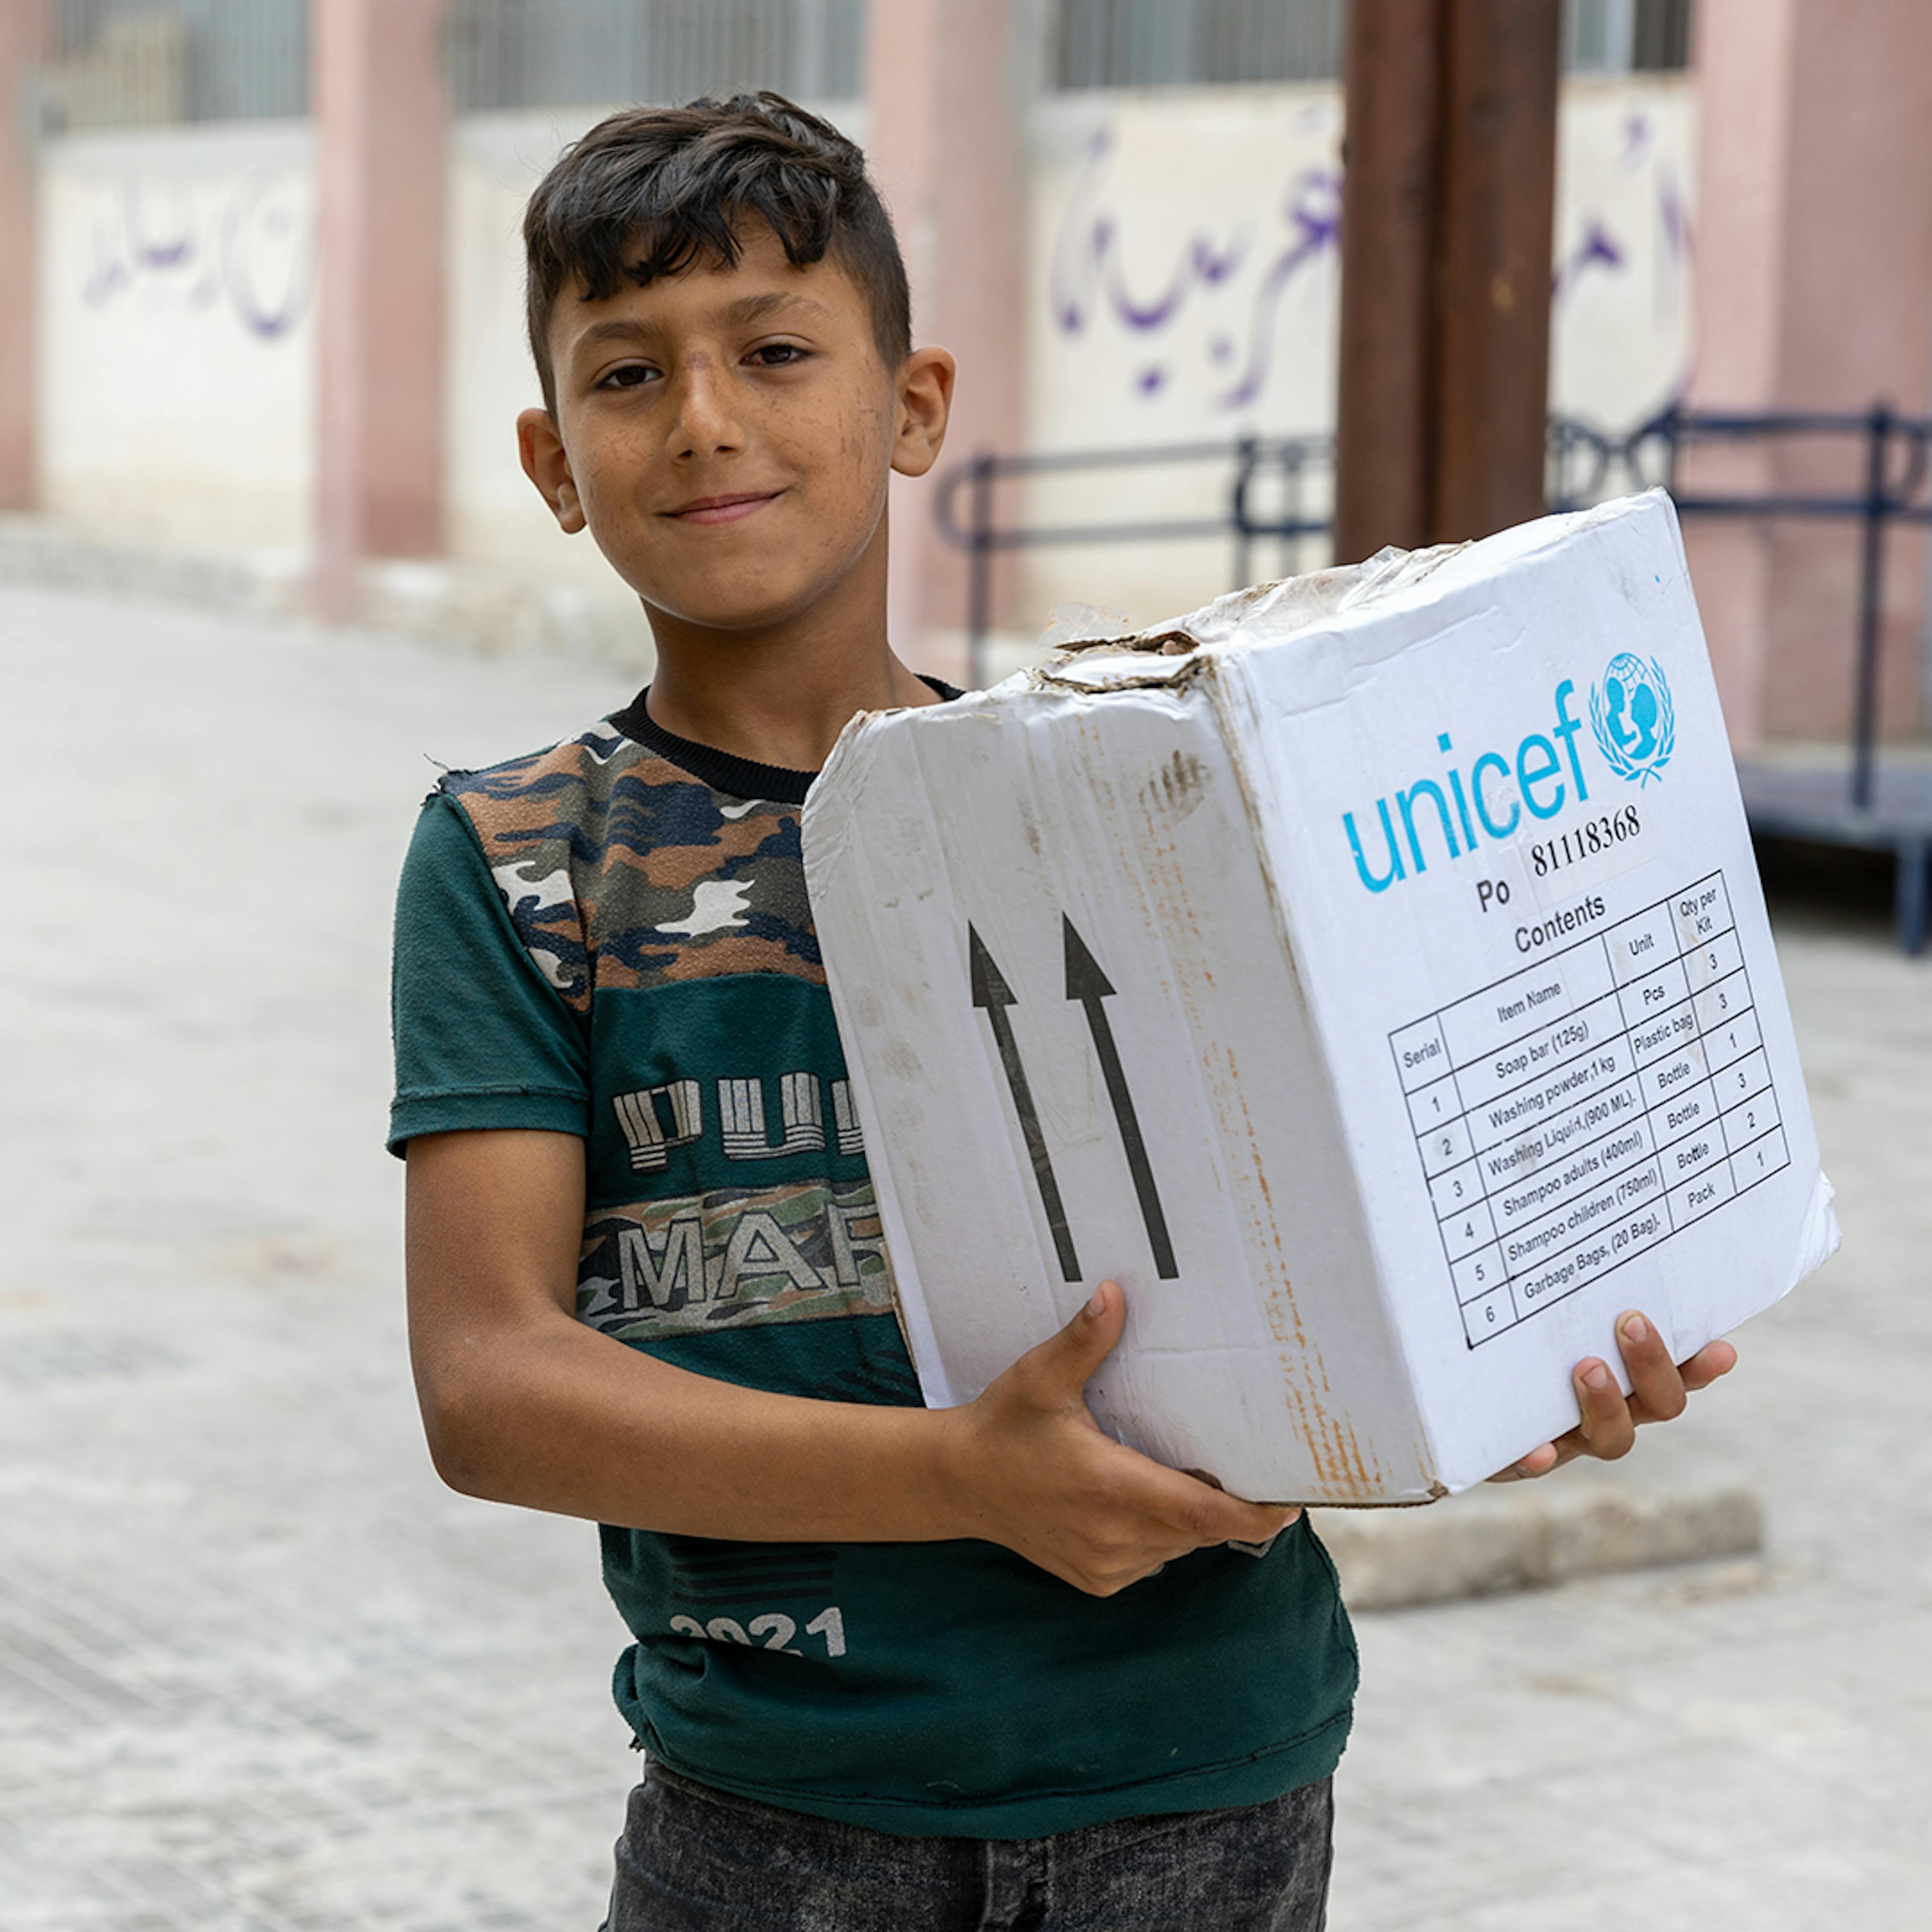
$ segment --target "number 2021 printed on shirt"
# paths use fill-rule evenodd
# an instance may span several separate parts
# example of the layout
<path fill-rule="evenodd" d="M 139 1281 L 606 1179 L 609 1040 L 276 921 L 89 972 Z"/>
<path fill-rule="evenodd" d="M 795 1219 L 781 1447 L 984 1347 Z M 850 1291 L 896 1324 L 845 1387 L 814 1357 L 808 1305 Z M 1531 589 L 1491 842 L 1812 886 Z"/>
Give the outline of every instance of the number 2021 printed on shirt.
<path fill-rule="evenodd" d="M 776 1611 L 757 1616 L 746 1625 L 728 1616 L 717 1616 L 705 1624 L 688 1615 L 676 1615 L 669 1620 L 672 1630 L 696 1638 L 758 1647 L 790 1655 L 802 1656 L 807 1653 L 792 1646 L 799 1628 L 796 1618 Z M 836 1658 L 845 1654 L 846 1643 L 842 1612 L 838 1606 L 829 1606 L 805 1625 L 805 1634 L 823 1638 L 828 1657 Z"/>

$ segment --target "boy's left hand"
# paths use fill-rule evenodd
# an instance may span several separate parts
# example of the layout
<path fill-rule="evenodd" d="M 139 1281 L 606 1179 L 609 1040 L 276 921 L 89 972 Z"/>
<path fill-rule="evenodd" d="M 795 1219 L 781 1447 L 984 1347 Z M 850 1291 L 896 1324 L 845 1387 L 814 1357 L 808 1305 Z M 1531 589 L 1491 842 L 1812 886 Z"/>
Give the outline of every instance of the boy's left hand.
<path fill-rule="evenodd" d="M 1556 1442 L 1543 1444 L 1489 1480 L 1504 1483 L 1540 1476 L 1580 1456 L 1615 1460 L 1629 1453 L 1638 1426 L 1675 1418 L 1684 1411 L 1689 1394 L 1702 1389 L 1730 1370 L 1738 1358 L 1728 1342 L 1712 1341 L 1682 1365 L 1674 1364 L 1654 1327 L 1636 1311 L 1628 1311 L 1617 1318 L 1618 1346 L 1633 1387 L 1628 1399 L 1601 1359 L 1588 1358 L 1577 1364 L 1572 1378 L 1582 1416 L 1579 1425 Z"/>

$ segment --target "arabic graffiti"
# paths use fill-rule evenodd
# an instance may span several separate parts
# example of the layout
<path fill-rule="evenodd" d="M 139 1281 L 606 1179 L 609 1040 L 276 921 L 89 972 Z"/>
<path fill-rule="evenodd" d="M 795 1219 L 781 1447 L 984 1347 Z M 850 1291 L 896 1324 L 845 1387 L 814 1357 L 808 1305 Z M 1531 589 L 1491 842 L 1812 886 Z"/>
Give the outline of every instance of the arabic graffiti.
<path fill-rule="evenodd" d="M 1196 234 L 1183 244 L 1178 261 L 1162 292 L 1149 301 L 1137 300 L 1128 289 L 1120 255 L 1118 221 L 1102 205 L 1100 192 L 1114 142 L 1112 130 L 1102 129 L 1090 145 L 1088 164 L 1071 198 L 1054 246 L 1051 274 L 1051 301 L 1063 331 L 1076 334 L 1085 329 L 1102 304 L 1125 326 L 1138 331 L 1157 330 L 1174 318 L 1196 286 L 1215 287 L 1240 268 L 1246 254 L 1248 238 L 1238 233 L 1223 243 L 1211 235 Z"/>
<path fill-rule="evenodd" d="M 87 308 L 100 309 L 137 295 L 151 304 L 196 314 L 226 313 L 255 339 L 271 343 L 289 336 L 308 314 L 314 287 L 314 242 L 304 180 L 296 174 L 252 172 L 213 192 L 162 187 L 130 177 L 106 192 L 91 231 L 91 257 L 80 294 Z"/>
<path fill-rule="evenodd" d="M 1269 374 L 1276 334 L 1276 309 L 1289 283 L 1300 271 L 1324 254 L 1338 250 L 1340 228 L 1342 179 L 1339 172 L 1318 168 L 1304 170 L 1291 184 L 1282 211 L 1291 230 L 1291 240 L 1264 274 L 1252 301 L 1246 366 L 1239 382 L 1216 400 L 1219 407 L 1234 408 L 1253 402 L 1262 393 Z"/>
<path fill-rule="evenodd" d="M 1691 231 L 1688 208 L 1672 159 L 1660 152 L 1658 134 L 1651 116 L 1638 110 L 1626 116 L 1619 134 L 1621 145 L 1612 164 L 1615 173 L 1627 176 L 1652 176 L 1654 234 L 1653 296 L 1654 319 L 1660 327 L 1666 326 L 1681 298 L 1682 281 L 1690 267 Z M 1636 271 L 1642 250 L 1619 232 L 1615 220 L 1594 209 L 1582 215 L 1582 232 L 1576 244 L 1558 257 L 1552 278 L 1552 302 L 1559 308 L 1576 293 L 1578 284 L 1594 270 L 1626 274 Z"/>
<path fill-rule="evenodd" d="M 1592 266 L 1598 266 L 1613 271 L 1623 268 L 1627 260 L 1624 248 L 1600 218 L 1592 216 L 1587 220 L 1584 235 L 1575 248 L 1557 264 L 1552 276 L 1552 301 L 1561 302 L 1573 289 L 1577 280 Z"/>
<path fill-rule="evenodd" d="M 1214 330 L 1206 346 L 1211 360 L 1235 372 L 1211 399 L 1214 407 L 1231 410 L 1255 402 L 1266 386 L 1275 350 L 1278 307 L 1291 282 L 1321 258 L 1336 251 L 1340 232 L 1341 183 L 1339 172 L 1321 166 L 1302 169 L 1290 179 L 1278 208 L 1280 227 L 1258 236 L 1244 225 L 1193 232 L 1178 242 L 1170 269 L 1149 292 L 1136 292 L 1126 272 L 1119 217 L 1109 208 L 1105 189 L 1115 140 L 1111 128 L 1096 133 L 1055 236 L 1050 266 L 1048 297 L 1057 326 L 1066 335 L 1079 335 L 1106 317 L 1137 336 L 1155 335 L 1168 329 L 1190 305 L 1221 295 L 1231 307 L 1252 280 L 1244 322 Z M 1142 365 L 1132 386 L 1144 398 L 1166 388 L 1174 373 L 1173 351 Z"/>
<path fill-rule="evenodd" d="M 1046 296 L 1053 331 L 1064 343 L 1076 338 L 1096 350 L 1107 337 L 1125 359 L 1112 379 L 1137 401 L 1178 400 L 1182 390 L 1210 416 L 1280 404 L 1280 376 L 1298 350 L 1322 353 L 1316 314 L 1332 303 L 1339 263 L 1343 184 L 1340 164 L 1303 149 L 1272 204 L 1252 198 L 1253 173 L 1210 188 L 1194 206 L 1127 184 L 1150 176 L 1132 124 L 1103 126 L 1089 138 L 1052 235 Z M 1553 266 L 1550 296 L 1558 319 L 1580 313 L 1600 333 L 1606 316 L 1628 316 L 1643 338 L 1630 356 L 1647 364 L 1667 357 L 1680 388 L 1693 234 L 1672 132 L 1646 104 L 1586 128 L 1581 137 L 1601 157 L 1580 170 L 1582 185 L 1562 220 L 1564 244 Z M 1648 334 L 1630 309 L 1633 302 L 1649 310 Z M 1300 291 L 1299 314 L 1287 304 Z"/>

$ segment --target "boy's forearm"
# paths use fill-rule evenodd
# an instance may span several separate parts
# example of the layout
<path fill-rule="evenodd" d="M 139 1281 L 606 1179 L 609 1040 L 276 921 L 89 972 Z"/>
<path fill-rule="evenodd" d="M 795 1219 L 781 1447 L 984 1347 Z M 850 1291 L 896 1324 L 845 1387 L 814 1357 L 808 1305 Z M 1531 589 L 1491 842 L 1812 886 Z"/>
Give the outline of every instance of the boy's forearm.
<path fill-rule="evenodd" d="M 950 1412 L 823 1402 L 747 1389 L 689 1373 L 602 1336 L 560 1314 L 507 1346 L 478 1351 L 463 1370 L 422 1391 L 432 1452 L 443 1478 L 466 1494 L 628 1527 L 728 1539 L 818 1541 L 932 1540 L 970 1534 L 950 1472 L 956 1427 Z"/>
<path fill-rule="evenodd" d="M 740 1388 L 677 1369 L 580 1323 L 574 1311 L 585 1199 L 581 1143 L 563 1133 L 496 1130 L 430 1136 L 410 1144 L 407 1214 L 411 1349 L 430 1444 L 439 1472 L 455 1488 L 492 1499 L 650 1531 L 746 1541 L 882 1542 L 979 1538 L 1004 1546 L 1083 1591 L 1108 1594 L 1204 1544 L 1272 1536 L 1292 1512 L 1243 1502 L 1125 1448 L 1100 1431 L 1083 1401 L 1084 1386 L 1120 1337 L 1125 1310 L 1118 1287 L 1105 1283 L 1079 1315 L 1018 1360 L 968 1406 L 947 1410 L 822 1402 Z"/>
<path fill-rule="evenodd" d="M 583 1144 L 556 1132 L 496 1131 L 429 1136 L 410 1144 L 406 1219 L 411 1348 L 424 1423 L 437 1470 L 453 1486 L 478 1496 L 629 1527 L 755 1541 L 929 1540 L 963 1534 L 948 1476 L 947 1446 L 960 1430 L 947 1412 L 823 1402 L 741 1388 L 676 1369 L 581 1324 L 574 1313 L 584 1209 Z"/>

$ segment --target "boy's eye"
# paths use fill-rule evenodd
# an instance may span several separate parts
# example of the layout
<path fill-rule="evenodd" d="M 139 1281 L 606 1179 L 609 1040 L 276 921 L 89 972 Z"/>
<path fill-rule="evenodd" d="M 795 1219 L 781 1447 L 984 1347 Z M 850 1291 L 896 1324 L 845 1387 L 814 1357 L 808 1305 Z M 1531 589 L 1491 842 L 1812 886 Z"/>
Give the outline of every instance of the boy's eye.
<path fill-rule="evenodd" d="M 783 342 L 776 342 L 760 345 L 752 352 L 749 358 L 761 367 L 777 368 L 789 366 L 806 359 L 808 352 L 798 344 Z"/>
<path fill-rule="evenodd" d="M 655 372 L 646 365 L 633 364 L 621 365 L 608 371 L 598 380 L 597 387 L 608 389 L 623 389 L 640 386 L 652 378 Z"/>

